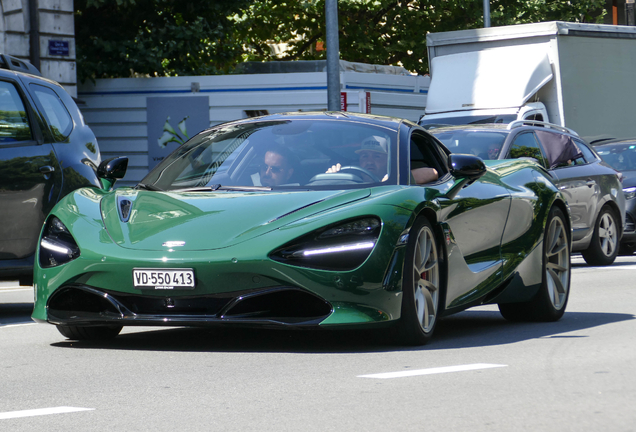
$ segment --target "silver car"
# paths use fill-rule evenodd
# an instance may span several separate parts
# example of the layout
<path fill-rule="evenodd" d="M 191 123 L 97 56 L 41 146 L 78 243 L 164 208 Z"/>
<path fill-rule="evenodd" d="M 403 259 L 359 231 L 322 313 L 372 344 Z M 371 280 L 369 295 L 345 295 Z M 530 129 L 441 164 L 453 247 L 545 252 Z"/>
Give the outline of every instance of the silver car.
<path fill-rule="evenodd" d="M 547 123 L 523 121 L 506 124 L 491 124 L 454 126 L 430 128 L 429 132 L 438 138 L 453 153 L 475 154 L 485 160 L 524 158 L 533 159 L 548 171 L 554 182 L 564 195 L 571 210 L 572 226 L 572 251 L 581 253 L 588 264 L 600 266 L 613 264 L 617 254 L 625 219 L 625 200 L 618 172 L 601 160 L 597 153 L 571 130 Z"/>

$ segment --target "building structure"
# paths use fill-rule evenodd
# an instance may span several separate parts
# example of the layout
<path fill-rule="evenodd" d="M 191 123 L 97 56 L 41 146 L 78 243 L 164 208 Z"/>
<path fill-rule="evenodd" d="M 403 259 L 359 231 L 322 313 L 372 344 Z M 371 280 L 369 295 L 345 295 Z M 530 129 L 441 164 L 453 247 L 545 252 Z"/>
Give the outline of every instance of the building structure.
<path fill-rule="evenodd" d="M 73 0 L 0 0 L 0 53 L 7 54 L 28 61 L 39 69 L 44 77 L 52 79 L 62 84 L 70 95 L 76 98 L 77 92 L 75 38 L 73 7 Z"/>

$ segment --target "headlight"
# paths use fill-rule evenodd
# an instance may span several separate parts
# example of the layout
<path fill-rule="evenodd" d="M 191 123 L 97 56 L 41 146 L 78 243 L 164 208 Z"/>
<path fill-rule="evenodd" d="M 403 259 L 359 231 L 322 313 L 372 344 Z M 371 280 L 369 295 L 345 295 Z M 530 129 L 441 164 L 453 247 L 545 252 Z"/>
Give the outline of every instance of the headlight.
<path fill-rule="evenodd" d="M 44 229 L 40 242 L 39 263 L 42 268 L 48 268 L 58 266 L 74 260 L 80 256 L 80 251 L 78 246 L 66 226 L 56 217 L 52 216 L 48 220 Z"/>
<path fill-rule="evenodd" d="M 628 188 L 624 188 L 623 191 L 626 199 L 632 199 L 636 197 L 636 187 L 630 187 Z"/>
<path fill-rule="evenodd" d="M 377 242 L 381 229 L 381 221 L 374 217 L 367 217 L 345 222 L 323 228 L 293 241 L 274 251 L 270 255 L 271 259 L 288 264 L 317 269 L 340 271 L 352 270 L 359 266 L 367 259 Z"/>

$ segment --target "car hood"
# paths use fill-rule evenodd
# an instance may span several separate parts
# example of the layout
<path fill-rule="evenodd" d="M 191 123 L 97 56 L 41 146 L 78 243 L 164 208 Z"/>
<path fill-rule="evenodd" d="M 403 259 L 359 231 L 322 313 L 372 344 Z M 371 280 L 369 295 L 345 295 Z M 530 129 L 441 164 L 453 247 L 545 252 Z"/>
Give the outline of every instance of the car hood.
<path fill-rule="evenodd" d="M 324 210 L 366 198 L 371 195 L 369 189 L 349 191 L 247 192 L 161 192 L 118 189 L 101 200 L 101 214 L 105 228 L 114 242 L 125 248 L 143 250 L 167 250 L 173 247 L 165 242 L 186 242 L 178 250 L 213 250 L 231 246 L 264 234 L 296 220 Z M 130 208 L 127 221 L 125 208 L 128 204 Z"/>

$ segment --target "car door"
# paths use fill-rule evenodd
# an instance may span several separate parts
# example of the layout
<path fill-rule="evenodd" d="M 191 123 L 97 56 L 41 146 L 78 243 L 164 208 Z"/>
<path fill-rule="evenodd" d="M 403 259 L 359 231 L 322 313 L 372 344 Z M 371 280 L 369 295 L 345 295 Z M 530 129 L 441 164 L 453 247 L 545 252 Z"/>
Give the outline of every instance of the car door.
<path fill-rule="evenodd" d="M 567 162 L 551 167 L 550 171 L 555 183 L 565 198 L 570 208 L 573 232 L 572 239 L 576 241 L 586 236 L 594 227 L 599 201 L 601 197 L 601 187 L 598 176 L 594 169 L 585 159 L 581 153 L 579 156 Z M 537 132 L 537 137 L 543 147 L 550 145 L 551 140 L 565 135 L 547 131 Z"/>
<path fill-rule="evenodd" d="M 510 193 L 494 174 L 489 172 L 479 179 L 461 189 L 453 198 L 443 196 L 454 186 L 455 180 L 449 173 L 444 159 L 447 155 L 437 148 L 437 140 L 423 134 L 412 133 L 410 154 L 411 168 L 422 166 L 435 166 L 440 173 L 439 181 L 423 186 L 436 189 L 441 197 L 436 200 L 441 207 L 439 220 L 443 226 L 447 252 L 449 273 L 447 282 L 446 303 L 447 308 L 457 307 L 477 299 L 498 286 L 502 279 L 501 239 L 506 224 L 510 206 Z"/>
<path fill-rule="evenodd" d="M 0 260 L 17 260 L 29 257 L 35 250 L 39 233 L 45 218 L 56 202 L 61 188 L 61 175 L 59 165 L 52 144 L 45 143 L 39 124 L 42 120 L 31 107 L 21 88 L 17 82 L 8 78 L 0 79 Z"/>

